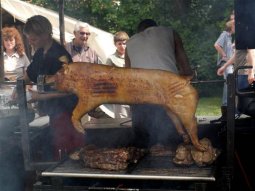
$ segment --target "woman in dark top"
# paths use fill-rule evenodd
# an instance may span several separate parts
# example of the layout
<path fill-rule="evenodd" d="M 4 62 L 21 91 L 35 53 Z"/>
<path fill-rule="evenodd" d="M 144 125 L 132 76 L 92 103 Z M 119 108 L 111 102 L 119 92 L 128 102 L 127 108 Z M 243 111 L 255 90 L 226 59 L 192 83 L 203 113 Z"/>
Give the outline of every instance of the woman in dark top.
<path fill-rule="evenodd" d="M 40 112 L 47 114 L 50 118 L 50 125 L 52 129 L 53 133 L 53 140 L 54 158 L 58 159 L 60 152 L 63 154 L 67 154 L 79 147 L 83 146 L 84 142 L 84 136 L 76 131 L 73 126 L 71 120 L 72 111 L 77 103 L 77 97 L 74 95 L 68 95 L 61 93 L 54 92 L 50 93 L 41 94 L 36 91 L 30 90 L 31 96 L 33 101 L 38 101 L 39 108 Z M 59 59 L 60 57 L 65 56 L 67 60 L 72 61 L 71 57 L 64 47 L 57 43 L 52 37 L 52 26 L 48 19 L 40 15 L 36 15 L 28 19 L 24 27 L 24 33 L 28 40 L 30 44 L 34 47 L 36 51 L 34 55 L 31 63 L 27 69 L 25 77 L 25 80 L 30 81 L 37 83 L 37 79 L 39 75 L 53 75 L 62 67 L 63 63 Z M 46 91 L 50 91 L 50 87 L 46 87 Z"/>

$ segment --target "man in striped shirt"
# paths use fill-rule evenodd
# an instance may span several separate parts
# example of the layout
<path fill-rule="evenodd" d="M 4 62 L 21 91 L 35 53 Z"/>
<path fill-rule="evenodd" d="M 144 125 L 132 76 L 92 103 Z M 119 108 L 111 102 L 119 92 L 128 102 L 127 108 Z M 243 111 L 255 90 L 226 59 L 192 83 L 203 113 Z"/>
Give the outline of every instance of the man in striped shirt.
<path fill-rule="evenodd" d="M 234 34 L 235 30 L 235 25 L 234 20 L 231 20 L 226 23 L 226 27 L 224 31 L 222 32 L 217 40 L 214 45 L 214 46 L 218 53 L 218 61 L 217 63 L 218 67 L 221 67 L 221 65 L 228 61 L 233 55 L 234 53 L 234 47 L 232 41 L 232 34 Z M 223 89 L 222 105 L 221 108 L 222 115 L 220 119 L 222 121 L 226 121 L 227 101 L 227 85 L 225 81 Z M 230 65 L 225 69 L 224 74 L 224 79 L 226 80 L 228 74 L 233 72 L 233 67 L 234 66 Z"/>

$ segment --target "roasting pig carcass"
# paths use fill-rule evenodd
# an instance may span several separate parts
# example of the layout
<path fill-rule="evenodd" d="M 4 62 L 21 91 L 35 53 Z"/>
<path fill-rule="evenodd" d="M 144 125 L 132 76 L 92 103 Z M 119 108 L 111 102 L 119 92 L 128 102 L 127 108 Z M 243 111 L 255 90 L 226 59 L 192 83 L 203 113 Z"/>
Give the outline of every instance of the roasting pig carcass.
<path fill-rule="evenodd" d="M 111 66 L 102 65 L 80 62 L 75 63 L 65 64 L 62 69 L 60 69 L 54 77 L 57 90 L 67 92 L 71 92 L 77 95 L 79 99 L 78 103 L 73 112 L 72 119 L 73 124 L 77 131 L 84 133 L 84 128 L 80 121 L 83 115 L 102 104 L 155 104 L 160 105 L 165 108 L 167 113 L 174 123 L 178 133 L 182 136 L 185 143 L 189 143 L 191 141 L 197 149 L 202 151 L 206 149 L 199 143 L 197 132 L 197 121 L 195 116 L 198 100 L 198 95 L 196 90 L 190 83 L 190 77 L 177 75 L 167 71 L 151 69 L 125 68 L 119 68 Z"/>

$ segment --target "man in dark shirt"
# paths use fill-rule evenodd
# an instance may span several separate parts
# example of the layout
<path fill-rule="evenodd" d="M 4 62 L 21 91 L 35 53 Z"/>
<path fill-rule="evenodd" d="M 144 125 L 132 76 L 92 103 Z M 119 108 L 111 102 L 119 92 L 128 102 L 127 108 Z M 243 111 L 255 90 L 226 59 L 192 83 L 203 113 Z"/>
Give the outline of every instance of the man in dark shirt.
<path fill-rule="evenodd" d="M 42 94 L 36 91 L 30 90 L 32 101 L 38 101 L 39 108 L 42 113 L 49 115 L 50 119 L 50 125 L 53 131 L 53 135 L 54 158 L 58 159 L 60 151 L 63 154 L 68 154 L 76 148 L 82 146 L 84 143 L 84 136 L 76 131 L 73 126 L 71 120 L 72 111 L 77 103 L 77 97 L 74 95 L 67 95 L 62 93 L 54 92 Z M 70 54 L 66 51 L 64 47 L 57 43 L 52 37 L 52 26 L 48 19 L 40 15 L 36 15 L 28 19 L 24 27 L 24 32 L 30 44 L 34 47 L 36 51 L 34 55 L 31 63 L 27 69 L 25 77 L 25 80 L 30 81 L 37 83 L 38 75 L 53 75 L 62 67 L 63 63 L 58 58 L 65 56 L 67 60 L 72 61 Z M 51 91 L 50 87 L 46 87 L 46 91 Z"/>

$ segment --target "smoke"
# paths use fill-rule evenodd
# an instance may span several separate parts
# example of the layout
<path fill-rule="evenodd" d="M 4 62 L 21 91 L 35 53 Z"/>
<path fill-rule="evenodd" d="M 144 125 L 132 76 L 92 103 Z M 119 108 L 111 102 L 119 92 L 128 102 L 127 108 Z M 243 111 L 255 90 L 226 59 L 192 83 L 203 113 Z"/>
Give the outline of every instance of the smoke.
<path fill-rule="evenodd" d="M 9 139 L 8 143 L 1 143 L 0 158 L 0 190 L 3 191 L 23 191 L 25 186 L 24 182 L 26 181 L 24 179 L 25 171 L 23 163 L 23 158 L 22 153 L 20 147 L 16 146 L 12 147 L 10 144 L 11 141 Z"/>
<path fill-rule="evenodd" d="M 113 119 L 114 122 L 111 122 L 111 128 L 107 128 L 108 124 L 105 121 L 105 128 L 103 128 L 103 124 L 99 124 L 100 128 L 90 128 L 86 129 L 86 133 L 85 140 L 86 144 L 94 144 L 100 147 L 116 147 L 135 146 L 141 148 L 148 148 L 154 145 L 158 144 L 176 146 L 182 142 L 182 137 L 178 134 L 174 125 L 163 107 L 155 105 L 135 105 L 131 106 L 132 112 L 132 127 L 120 127 L 118 119 Z M 92 126 L 96 126 L 96 122 L 95 124 Z"/>
<path fill-rule="evenodd" d="M 116 123 L 116 126 L 112 128 L 96 128 L 92 129 L 92 128 L 86 130 L 85 140 L 86 144 L 94 144 L 100 147 L 123 147 L 127 146 L 132 145 L 134 136 L 131 128 L 129 127 L 119 127 L 118 123 Z"/>
<path fill-rule="evenodd" d="M 149 147 L 156 144 L 160 143 L 166 145 L 171 145 L 180 143 L 181 139 L 181 138 L 178 134 L 173 123 L 169 117 L 168 116 L 164 108 L 160 106 L 156 105 L 134 105 L 136 106 L 132 106 L 133 124 L 133 126 L 135 134 L 135 144 L 139 147 Z"/>

